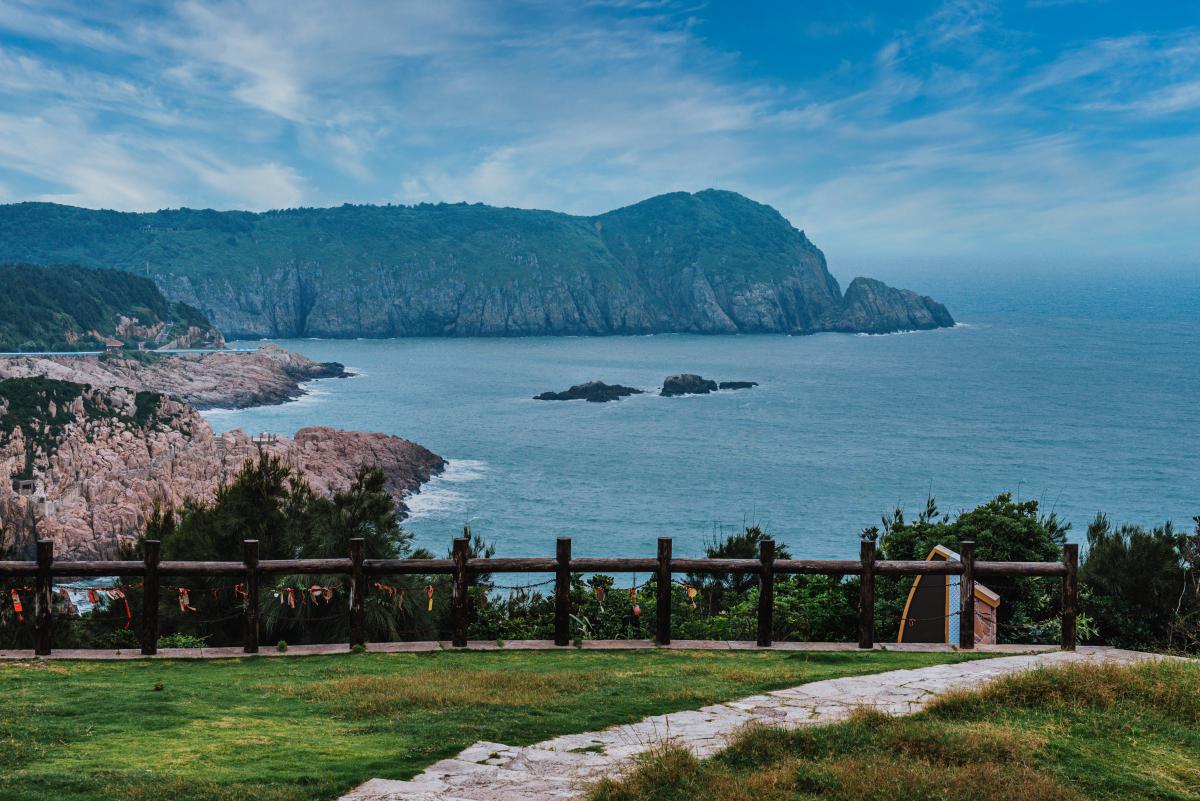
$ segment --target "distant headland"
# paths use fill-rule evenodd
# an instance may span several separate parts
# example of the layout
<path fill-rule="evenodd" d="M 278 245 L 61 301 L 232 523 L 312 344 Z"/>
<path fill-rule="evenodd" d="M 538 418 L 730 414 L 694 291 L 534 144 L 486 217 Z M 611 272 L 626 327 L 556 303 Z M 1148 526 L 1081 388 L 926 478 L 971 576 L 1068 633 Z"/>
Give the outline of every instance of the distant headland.
<path fill-rule="evenodd" d="M 942 303 L 868 278 L 855 278 L 843 293 L 819 249 L 776 210 L 730 191 L 710 190 L 666 194 L 593 217 L 469 204 L 308 208 L 262 213 L 182 209 L 145 213 L 98 211 L 46 203 L 0 205 L 0 261 L 118 268 L 152 279 L 169 301 L 197 308 L 227 337 L 331 337 L 598 335 L 665 333 L 884 333 L 952 326 L 955 322 Z"/>

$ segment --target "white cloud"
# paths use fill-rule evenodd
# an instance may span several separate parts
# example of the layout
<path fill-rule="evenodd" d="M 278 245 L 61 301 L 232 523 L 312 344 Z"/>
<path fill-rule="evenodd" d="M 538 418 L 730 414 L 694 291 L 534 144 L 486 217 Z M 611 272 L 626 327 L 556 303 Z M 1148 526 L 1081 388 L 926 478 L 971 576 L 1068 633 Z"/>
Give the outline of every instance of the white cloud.
<path fill-rule="evenodd" d="M 354 201 L 466 200 L 594 213 L 664 191 L 724 185 L 776 205 L 832 254 L 990 248 L 1029 250 L 1050 239 L 1083 250 L 1109 247 L 1113 242 L 1177 243 L 1197 209 L 1200 157 L 1184 126 L 1200 107 L 1200 33 L 1188 29 L 1077 42 L 1057 53 L 1034 53 L 991 1 L 950 0 L 925 19 L 886 35 L 876 50 L 797 81 L 771 82 L 751 78 L 736 54 L 717 51 L 690 18 L 704 7 L 636 0 L 581 5 L 525 0 L 502 4 L 472 0 L 325 3 L 314 0 L 184 0 L 128 16 L 119 5 L 0 1 L 0 30 L 54 43 L 48 50 L 0 43 L 0 156 L 10 193 L 125 209 L 178 205 L 261 208 Z M 813 24 L 809 36 L 839 36 L 850 23 Z M 850 26 L 864 35 L 881 33 L 875 17 Z M 1156 129 L 1156 118 L 1179 128 Z"/>

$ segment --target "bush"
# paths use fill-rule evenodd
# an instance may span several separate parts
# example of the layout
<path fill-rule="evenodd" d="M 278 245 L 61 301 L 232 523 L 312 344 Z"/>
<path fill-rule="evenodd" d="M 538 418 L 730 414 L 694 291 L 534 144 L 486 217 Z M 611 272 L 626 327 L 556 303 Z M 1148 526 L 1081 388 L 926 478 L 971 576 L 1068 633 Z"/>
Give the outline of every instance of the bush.
<path fill-rule="evenodd" d="M 188 649 L 205 647 L 207 638 L 193 635 L 176 633 L 161 636 L 158 640 L 158 648 L 184 648 Z"/>
<path fill-rule="evenodd" d="M 1200 650 L 1200 521 L 1200 517 L 1195 519 L 1196 529 L 1191 535 L 1176 532 L 1170 523 L 1150 530 L 1130 525 L 1114 527 L 1105 515 L 1098 515 L 1087 531 L 1088 549 L 1080 571 L 1081 586 L 1086 591 L 1084 607 L 1095 622 L 1099 640 L 1107 644 L 1136 649 Z"/>

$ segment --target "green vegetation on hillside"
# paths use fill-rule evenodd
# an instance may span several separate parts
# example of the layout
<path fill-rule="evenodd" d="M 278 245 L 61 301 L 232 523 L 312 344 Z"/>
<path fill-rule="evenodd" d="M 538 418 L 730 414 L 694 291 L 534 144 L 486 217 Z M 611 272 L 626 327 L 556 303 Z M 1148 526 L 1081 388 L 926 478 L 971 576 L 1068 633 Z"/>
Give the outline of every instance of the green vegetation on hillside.
<path fill-rule="evenodd" d="M 627 778 L 603 781 L 592 792 L 591 801 L 801 801 L 805 799 L 841 799 L 845 801 L 906 801 L 913 798 L 947 801 L 1169 801 L 1200 800 L 1200 663 L 1160 662 L 1127 667 L 1083 665 L 1033 671 L 1004 677 L 979 692 L 948 695 L 921 714 L 896 719 L 875 711 L 858 713 L 846 723 L 788 731 L 765 727 L 748 730 L 717 757 L 701 762 L 681 748 L 664 747 L 645 756 Z"/>
<path fill-rule="evenodd" d="M 255 658 L 217 661 L 57 662 L 0 663 L 0 771 L 5 801 L 81 801 L 93 799 L 208 801 L 332 799 L 372 777 L 406 778 L 482 739 L 521 746 L 561 734 L 581 732 L 815 680 L 959 661 L 963 655 L 899 653 L 612 652 L 567 650 L 558 652 L 439 652 L 423 654 L 351 654 L 329 657 Z"/>
<path fill-rule="evenodd" d="M 458 278 L 495 285 L 514 277 L 537 279 L 537 272 L 571 267 L 598 278 L 625 275 L 624 261 L 659 259 L 660 265 L 689 263 L 699 254 L 715 263 L 769 277 L 794 267 L 796 251 L 820 253 L 774 209 L 731 192 L 710 190 L 694 194 L 676 192 L 592 217 L 474 204 L 360 205 L 253 212 L 177 209 L 146 213 L 99 211 L 47 203 L 0 204 L 0 258 L 41 264 L 67 262 L 144 272 L 148 268 L 184 276 L 240 278 L 256 273 L 263 264 L 321 263 L 323 273 L 337 276 L 368 265 L 425 268 L 436 265 Z"/>
<path fill-rule="evenodd" d="M 132 348 L 144 343 L 152 347 L 185 334 L 192 327 L 207 331 L 204 339 L 211 343 L 219 343 L 220 337 L 200 312 L 184 303 L 166 301 L 152 281 L 118 270 L 88 268 L 70 265 L 38 266 L 27 264 L 0 264 L 0 285 L 5 289 L 0 295 L 0 351 L 63 351 L 104 349 L 106 339 L 116 340 Z M 119 331 L 121 318 L 131 321 Z"/>
<path fill-rule="evenodd" d="M 41 203 L 0 205 L 0 260 L 115 267 L 152 277 L 171 297 L 198 304 L 225 333 L 242 336 L 475 336 L 679 332 L 726 333 L 743 332 L 888 331 L 953 325 L 949 312 L 932 300 L 883 288 L 869 310 L 848 310 L 820 251 L 776 210 L 730 191 L 706 190 L 698 193 L 674 192 L 592 217 L 463 203 L 294 209 L 261 213 L 181 209 L 138 214 L 98 211 Z"/>

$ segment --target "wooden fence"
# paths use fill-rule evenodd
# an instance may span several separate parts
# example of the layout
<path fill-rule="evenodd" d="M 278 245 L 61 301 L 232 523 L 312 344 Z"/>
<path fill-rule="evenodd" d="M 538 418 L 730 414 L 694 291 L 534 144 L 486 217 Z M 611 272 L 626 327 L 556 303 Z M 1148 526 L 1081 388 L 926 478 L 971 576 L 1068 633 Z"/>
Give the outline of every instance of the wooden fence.
<path fill-rule="evenodd" d="M 275 560 L 260 560 L 257 540 L 245 540 L 242 562 L 161 561 L 159 541 L 145 541 L 142 561 L 54 561 L 52 541 L 38 541 L 35 562 L 0 562 L 0 576 L 35 576 L 35 654 L 50 655 L 52 644 L 52 577 L 142 577 L 143 585 L 140 638 L 142 654 L 156 654 L 161 576 L 239 577 L 245 582 L 244 615 L 244 652 L 257 653 L 259 646 L 259 579 L 266 574 L 335 574 L 350 578 L 349 646 L 365 645 L 364 604 L 368 577 L 446 574 L 453 576 L 452 618 L 454 647 L 467 645 L 469 582 L 473 575 L 504 573 L 554 573 L 555 644 L 569 646 L 570 580 L 572 573 L 653 573 L 657 580 L 657 643 L 670 643 L 672 573 L 758 575 L 757 646 L 771 646 L 775 575 L 807 574 L 862 576 L 859 613 L 859 648 L 873 648 L 876 576 L 961 575 L 960 648 L 974 647 L 974 580 L 998 576 L 1062 576 L 1062 649 L 1074 650 L 1076 643 L 1078 545 L 1066 544 L 1062 562 L 990 562 L 974 560 L 974 542 L 959 543 L 960 561 L 900 561 L 876 559 L 875 542 L 862 541 L 859 560 L 818 560 L 776 559 L 774 541 L 762 540 L 758 559 L 673 558 L 671 538 L 659 538 L 656 558 L 572 558 L 570 538 L 558 538 L 555 558 L 471 558 L 467 538 L 454 539 L 451 559 L 366 560 L 363 539 L 351 539 L 348 558 Z"/>

